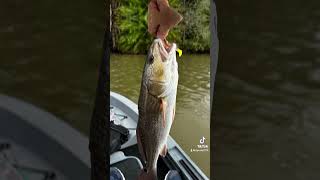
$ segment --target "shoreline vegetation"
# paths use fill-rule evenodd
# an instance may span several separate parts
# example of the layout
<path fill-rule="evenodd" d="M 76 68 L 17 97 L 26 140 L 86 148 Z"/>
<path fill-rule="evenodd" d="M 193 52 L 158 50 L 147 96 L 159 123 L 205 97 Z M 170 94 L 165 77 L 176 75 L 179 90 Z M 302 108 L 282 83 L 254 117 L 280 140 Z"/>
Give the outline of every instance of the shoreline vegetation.
<path fill-rule="evenodd" d="M 111 0 L 110 10 L 111 16 L 110 15 L 111 46 L 111 52 L 117 54 L 146 54 L 149 46 L 154 38 L 147 32 L 147 7 L 150 0 L 132 0 L 128 1 L 124 0 Z M 169 42 L 174 42 L 182 49 L 184 54 L 210 54 L 210 31 L 209 27 L 210 19 L 210 0 L 169 0 L 170 5 L 182 15 L 184 19 L 175 27 L 171 30 L 167 38 Z"/>

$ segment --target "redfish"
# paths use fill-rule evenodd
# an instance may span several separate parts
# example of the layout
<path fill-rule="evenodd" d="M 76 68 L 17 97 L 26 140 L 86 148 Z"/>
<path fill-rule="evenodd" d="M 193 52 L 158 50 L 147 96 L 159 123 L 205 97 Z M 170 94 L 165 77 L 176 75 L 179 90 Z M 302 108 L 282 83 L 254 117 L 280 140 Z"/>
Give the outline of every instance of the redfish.
<path fill-rule="evenodd" d="M 138 105 L 139 113 L 139 118 L 136 131 L 138 144 L 140 153 L 146 165 L 144 169 L 140 174 L 138 179 L 151 180 L 157 180 L 157 162 L 159 155 L 165 156 L 167 152 L 167 140 L 175 115 L 176 99 L 178 80 L 178 65 L 176 59 L 176 44 L 172 44 L 169 51 L 166 50 L 161 39 L 155 39 L 150 47 L 145 64 L 142 79 Z"/>

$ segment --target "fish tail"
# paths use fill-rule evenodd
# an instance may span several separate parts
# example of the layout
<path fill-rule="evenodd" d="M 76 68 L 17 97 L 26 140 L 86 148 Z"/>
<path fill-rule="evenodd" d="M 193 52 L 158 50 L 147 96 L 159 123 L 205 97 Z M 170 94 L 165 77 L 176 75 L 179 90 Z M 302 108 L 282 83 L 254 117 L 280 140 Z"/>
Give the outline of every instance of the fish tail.
<path fill-rule="evenodd" d="M 138 177 L 138 180 L 158 180 L 157 175 L 157 170 L 155 169 L 148 170 L 144 169 L 142 170 L 141 171 L 141 172 Z"/>

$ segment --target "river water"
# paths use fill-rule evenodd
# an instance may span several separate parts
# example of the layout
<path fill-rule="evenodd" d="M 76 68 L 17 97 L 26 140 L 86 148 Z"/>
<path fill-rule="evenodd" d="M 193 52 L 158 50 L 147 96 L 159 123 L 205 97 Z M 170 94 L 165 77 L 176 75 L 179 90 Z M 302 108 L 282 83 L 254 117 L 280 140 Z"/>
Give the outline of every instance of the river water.
<path fill-rule="evenodd" d="M 320 178 L 319 164 L 320 156 L 320 25 L 320 1 L 314 0 L 307 1 L 287 0 L 278 1 L 274 0 L 251 1 L 247 0 L 242 1 L 231 0 L 217 2 L 219 35 L 220 41 L 219 64 L 216 79 L 214 100 L 214 121 L 213 125 L 214 139 L 213 176 L 222 180 L 244 180 L 253 179 L 268 180 L 272 179 L 291 180 L 315 180 Z"/>
<path fill-rule="evenodd" d="M 98 74 L 98 67 L 102 54 L 102 44 L 104 33 L 104 7 L 99 3 L 91 3 L 84 1 L 71 2 L 59 1 L 34 1 L 34 2 L 3 0 L 0 7 L 0 50 L 1 54 L 0 61 L 0 93 L 16 97 L 36 105 L 50 112 L 63 119 L 74 127 L 86 134 L 89 132 L 89 123 L 92 112 Z"/>
<path fill-rule="evenodd" d="M 105 7 L 102 2 L 86 1 L 69 2 L 65 1 L 33 1 L 35 2 L 3 0 L 0 7 L 0 50 L 1 54 L 0 63 L 0 93 L 19 98 L 54 114 L 88 136 L 98 77 L 98 68 L 102 54 L 102 43 L 104 35 Z M 205 153 L 195 152 L 190 154 L 190 149 L 199 144 L 199 140 L 203 135 L 209 145 L 209 56 L 191 56 L 183 55 L 180 65 L 180 81 L 176 119 L 173 126 L 172 135 L 191 157 L 203 170 L 209 176 L 209 152 Z M 144 56 L 114 56 L 111 60 L 111 67 L 112 89 L 125 95 L 136 102 L 138 93 Z"/>
<path fill-rule="evenodd" d="M 210 59 L 209 55 L 183 55 L 181 58 L 177 57 L 179 69 L 179 80 L 177 96 L 176 115 L 170 134 L 203 171 L 209 176 L 210 174 L 210 151 L 195 152 L 191 152 L 191 149 L 196 149 L 202 136 L 206 138 L 205 142 L 209 147 L 210 141 L 210 70 Z M 111 91 L 113 91 L 121 94 L 132 100 L 133 102 L 137 103 L 140 91 L 142 73 L 146 57 L 146 55 L 111 55 L 110 67 Z"/>
<path fill-rule="evenodd" d="M 214 118 L 213 128 L 215 145 L 214 149 L 213 166 L 216 179 L 227 180 L 244 179 L 263 179 L 315 180 L 319 179 L 320 139 L 319 109 L 320 105 L 320 2 L 316 0 L 303 1 L 293 0 L 263 0 L 259 1 L 241 0 L 217 1 L 219 35 L 220 43 L 219 61 L 213 102 Z M 98 66 L 101 56 L 102 38 L 104 34 L 105 6 L 98 1 L 38 1 L 2 0 L 0 8 L 0 93 L 17 97 L 37 105 L 61 118 L 82 132 L 88 134 L 96 87 Z M 184 121 L 176 119 L 172 134 L 187 151 L 189 145 L 198 144 L 198 139 L 204 131 L 196 132 L 198 127 L 208 126 L 197 115 L 196 126 L 191 130 L 177 124 Z M 196 96 L 185 98 L 178 98 L 182 101 L 189 101 L 189 107 L 199 108 L 199 102 L 192 106 L 191 100 Z M 198 164 L 208 173 L 209 166 Z M 175 128 L 181 128 L 181 135 L 175 134 Z M 136 101 L 137 94 L 133 91 L 132 100 Z M 192 133 L 196 134 L 194 140 L 189 140 Z M 192 112 L 180 112 L 195 117 Z M 207 162 L 209 161 L 200 161 L 191 154 L 196 162 Z M 141 64 L 135 62 L 139 72 Z M 180 71 L 180 73 L 194 73 L 192 72 Z M 186 92 L 190 90 L 187 85 Z"/>

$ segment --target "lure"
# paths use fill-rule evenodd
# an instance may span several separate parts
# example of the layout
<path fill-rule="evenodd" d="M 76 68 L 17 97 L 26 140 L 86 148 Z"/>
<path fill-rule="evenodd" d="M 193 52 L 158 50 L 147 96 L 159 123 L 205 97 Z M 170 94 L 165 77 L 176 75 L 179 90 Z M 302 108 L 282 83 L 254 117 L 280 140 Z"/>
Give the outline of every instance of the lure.
<path fill-rule="evenodd" d="M 178 56 L 181 57 L 182 55 L 182 50 L 178 48 L 175 50 L 178 52 Z"/>

